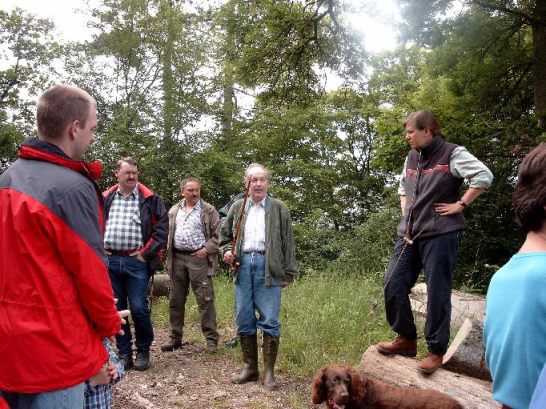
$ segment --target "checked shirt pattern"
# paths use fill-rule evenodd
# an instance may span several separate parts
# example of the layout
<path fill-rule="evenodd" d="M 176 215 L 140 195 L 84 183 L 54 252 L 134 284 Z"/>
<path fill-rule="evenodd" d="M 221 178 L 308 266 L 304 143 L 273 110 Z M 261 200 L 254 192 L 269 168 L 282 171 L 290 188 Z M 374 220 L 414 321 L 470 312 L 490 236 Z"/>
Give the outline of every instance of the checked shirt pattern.
<path fill-rule="evenodd" d="M 104 241 L 106 249 L 123 250 L 132 250 L 140 248 L 143 244 L 140 215 L 139 202 L 139 195 L 138 188 L 135 188 L 133 192 L 124 198 L 120 190 L 118 189 L 113 199 L 106 224 Z"/>

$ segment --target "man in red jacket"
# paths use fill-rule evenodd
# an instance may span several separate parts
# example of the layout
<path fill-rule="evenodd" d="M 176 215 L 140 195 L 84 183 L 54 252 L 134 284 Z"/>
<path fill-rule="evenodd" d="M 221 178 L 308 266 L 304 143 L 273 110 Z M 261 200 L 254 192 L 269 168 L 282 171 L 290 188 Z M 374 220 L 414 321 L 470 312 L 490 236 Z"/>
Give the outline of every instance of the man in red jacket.
<path fill-rule="evenodd" d="M 0 392 L 11 408 L 82 408 L 84 399 L 84 381 L 98 372 L 108 357 L 100 338 L 113 336 L 120 331 L 120 317 L 116 309 L 107 269 L 102 237 L 103 223 L 101 194 L 93 179 L 100 177 L 100 165 L 87 163 L 81 160 L 94 139 L 93 130 L 97 123 L 96 101 L 80 88 L 58 85 L 47 90 L 38 100 L 37 114 L 38 136 L 27 139 L 21 146 L 18 153 L 19 159 L 0 176 L 0 218 L 2 226 L 0 243 Z"/>

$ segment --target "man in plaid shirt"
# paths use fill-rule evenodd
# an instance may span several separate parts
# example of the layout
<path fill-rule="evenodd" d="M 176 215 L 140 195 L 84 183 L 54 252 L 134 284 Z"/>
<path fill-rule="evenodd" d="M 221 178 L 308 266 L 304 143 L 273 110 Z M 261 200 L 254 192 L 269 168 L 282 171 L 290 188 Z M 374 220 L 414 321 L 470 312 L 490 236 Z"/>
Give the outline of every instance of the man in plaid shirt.
<path fill-rule="evenodd" d="M 160 348 L 164 351 L 172 351 L 181 348 L 184 322 L 185 306 L 190 285 L 195 295 L 201 319 L 201 328 L 206 340 L 206 352 L 216 352 L 219 338 L 217 330 L 216 314 L 214 302 L 215 297 L 212 277 L 216 272 L 218 264 L 218 236 L 221 223 L 217 210 L 210 204 L 202 200 L 200 196 L 200 180 L 191 176 L 181 181 L 180 186 L 183 200 L 173 206 L 169 211 L 169 232 L 167 250 L 167 270 L 171 278 L 171 288 L 169 300 L 169 307 L 171 330 L 170 341 Z"/>
<path fill-rule="evenodd" d="M 167 240 L 168 228 L 168 216 L 164 203 L 160 197 L 138 181 L 138 170 L 136 161 L 128 156 L 118 161 L 115 173 L 119 183 L 104 192 L 104 212 L 106 220 L 104 243 L 108 261 L 109 274 L 119 310 L 126 309 L 128 303 L 135 330 L 136 360 L 133 364 L 132 338 L 128 318 L 127 324 L 123 326 L 124 335 L 116 337 L 120 356 L 120 360 L 126 371 L 134 366 L 138 370 L 147 370 L 150 365 L 149 349 L 154 336 L 147 296 L 149 279 L 154 272 L 163 268 L 162 259 Z"/>

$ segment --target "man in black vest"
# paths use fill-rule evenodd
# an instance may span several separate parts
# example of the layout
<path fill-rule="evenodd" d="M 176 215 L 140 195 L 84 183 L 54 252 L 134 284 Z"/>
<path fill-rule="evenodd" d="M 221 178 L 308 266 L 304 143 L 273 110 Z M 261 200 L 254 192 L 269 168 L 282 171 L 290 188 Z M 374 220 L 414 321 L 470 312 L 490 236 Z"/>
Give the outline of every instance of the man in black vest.
<path fill-rule="evenodd" d="M 384 280 L 385 303 L 387 319 L 392 329 L 398 334 L 393 342 L 381 342 L 376 345 L 378 351 L 384 354 L 397 354 L 416 357 L 417 345 L 417 334 L 409 298 L 409 294 L 423 268 L 428 292 L 425 334 L 429 355 L 418 363 L 418 369 L 425 373 L 432 373 L 442 365 L 444 355 L 447 350 L 450 334 L 452 276 L 463 230 L 466 226 L 462 211 L 492 184 L 493 176 L 487 167 L 464 148 L 444 141 L 436 118 L 428 111 L 418 111 L 411 114 L 403 124 L 411 149 L 406 159 L 399 189 L 403 218 L 397 230 L 398 238 Z M 469 187 L 459 199 L 460 187 L 465 179 L 469 181 Z"/>

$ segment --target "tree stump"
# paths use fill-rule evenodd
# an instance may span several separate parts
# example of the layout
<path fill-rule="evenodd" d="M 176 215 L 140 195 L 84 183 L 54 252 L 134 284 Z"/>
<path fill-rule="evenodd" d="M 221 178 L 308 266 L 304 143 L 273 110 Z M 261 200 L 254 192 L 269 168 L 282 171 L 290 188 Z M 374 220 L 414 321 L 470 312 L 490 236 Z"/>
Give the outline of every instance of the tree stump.
<path fill-rule="evenodd" d="M 157 274 L 154 275 L 152 291 L 152 299 L 162 296 L 168 296 L 169 292 L 170 282 L 170 278 L 168 274 Z"/>
<path fill-rule="evenodd" d="M 492 380 L 490 373 L 485 361 L 485 346 L 483 342 L 483 325 L 479 322 L 474 322 L 467 318 L 453 340 L 444 358 L 444 369 L 491 382 Z"/>
<path fill-rule="evenodd" d="M 400 356 L 380 354 L 374 346 L 370 346 L 363 355 L 359 368 L 364 374 L 391 384 L 404 387 L 415 387 L 433 389 L 447 394 L 458 400 L 466 409 L 498 409 L 500 405 L 493 400 L 491 389 L 492 383 L 448 371 L 443 369 L 439 369 L 431 375 L 424 375 L 417 370 L 417 360 Z"/>

